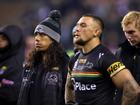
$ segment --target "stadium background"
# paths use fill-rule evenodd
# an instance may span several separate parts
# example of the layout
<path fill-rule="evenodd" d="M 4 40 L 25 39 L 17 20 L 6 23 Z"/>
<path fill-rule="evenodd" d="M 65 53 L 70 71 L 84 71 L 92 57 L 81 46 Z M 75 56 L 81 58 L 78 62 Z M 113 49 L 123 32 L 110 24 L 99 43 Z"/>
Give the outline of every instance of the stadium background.
<path fill-rule="evenodd" d="M 21 26 L 24 30 L 25 37 L 26 36 L 31 36 L 33 35 L 33 31 L 36 25 L 47 16 L 50 10 L 54 9 L 58 9 L 61 11 L 62 15 L 62 28 L 61 26 L 62 34 L 62 40 L 61 40 L 66 50 L 72 50 L 73 48 L 71 30 L 72 32 L 72 28 L 79 17 L 84 13 L 92 13 L 95 15 L 99 16 L 104 20 L 105 24 L 105 30 L 102 36 L 102 40 L 104 45 L 105 45 L 114 53 L 118 47 L 118 44 L 124 41 L 125 39 L 121 29 L 121 25 L 120 23 L 122 18 L 128 11 L 132 10 L 136 10 L 140 11 L 140 0 L 0 0 L 0 26 L 2 26 L 8 24 L 16 24 Z"/>

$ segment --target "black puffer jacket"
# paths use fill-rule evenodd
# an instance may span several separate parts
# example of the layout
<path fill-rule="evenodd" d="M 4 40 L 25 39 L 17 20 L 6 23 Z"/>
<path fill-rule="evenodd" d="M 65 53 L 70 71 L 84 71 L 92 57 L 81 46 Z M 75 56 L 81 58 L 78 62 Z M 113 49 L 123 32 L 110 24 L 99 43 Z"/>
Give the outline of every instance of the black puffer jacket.
<path fill-rule="evenodd" d="M 67 71 L 69 59 L 67 55 L 64 54 L 64 57 L 62 58 L 63 64 L 60 64 L 60 67 L 54 67 L 50 70 L 46 70 L 41 62 L 35 65 L 33 68 L 29 69 L 25 67 L 24 76 L 22 82 L 22 84 L 19 97 L 18 104 L 19 105 L 65 105 L 64 97 L 65 85 L 67 75 Z"/>
<path fill-rule="evenodd" d="M 140 86 L 140 48 L 133 47 L 128 43 L 130 42 L 126 41 L 124 43 L 120 45 L 120 47 L 116 53 L 116 55 L 125 65 L 130 71 L 135 79 L 138 83 Z M 115 103 L 116 101 L 116 105 L 121 105 L 120 102 L 121 104 L 121 100 L 122 92 L 119 90 L 117 90 L 116 98 Z M 135 105 L 140 105 L 140 99 L 138 103 L 138 104 Z"/>
<path fill-rule="evenodd" d="M 0 50 L 0 85 L 0 99 L 8 102 L 17 101 L 20 87 L 21 81 L 22 67 L 24 66 L 22 66 L 24 59 L 24 46 L 23 35 L 22 31 L 18 26 L 12 25 L 7 25 L 9 26 L 2 27 L 0 30 L 0 34 L 5 35 L 8 39 L 10 44 L 9 48 L 3 51 Z"/>

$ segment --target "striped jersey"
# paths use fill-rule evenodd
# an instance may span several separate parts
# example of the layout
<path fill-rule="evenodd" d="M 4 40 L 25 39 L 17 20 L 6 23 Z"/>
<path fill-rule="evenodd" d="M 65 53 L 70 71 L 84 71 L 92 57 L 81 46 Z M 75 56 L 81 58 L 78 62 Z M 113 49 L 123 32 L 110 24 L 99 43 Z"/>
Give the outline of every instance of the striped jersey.
<path fill-rule="evenodd" d="M 71 79 L 73 82 L 75 92 L 75 96 L 77 104 L 80 105 L 113 105 L 113 100 L 115 88 L 111 78 L 117 73 L 121 70 L 125 68 L 125 67 L 109 50 L 102 45 L 101 44 L 88 53 L 85 54 L 81 51 L 78 55 L 73 57 L 70 61 L 69 66 L 71 68 L 70 72 L 71 76 Z"/>

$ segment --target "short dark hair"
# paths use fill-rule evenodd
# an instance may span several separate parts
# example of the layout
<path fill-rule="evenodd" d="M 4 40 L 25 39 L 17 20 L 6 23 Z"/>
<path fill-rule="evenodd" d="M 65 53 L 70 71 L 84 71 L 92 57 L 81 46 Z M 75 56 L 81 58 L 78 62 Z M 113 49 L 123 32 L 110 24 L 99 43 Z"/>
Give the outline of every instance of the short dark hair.
<path fill-rule="evenodd" d="M 90 17 L 94 19 L 100 26 L 103 32 L 104 28 L 104 23 L 102 19 L 100 17 L 92 15 L 93 14 L 85 14 L 81 17 Z"/>

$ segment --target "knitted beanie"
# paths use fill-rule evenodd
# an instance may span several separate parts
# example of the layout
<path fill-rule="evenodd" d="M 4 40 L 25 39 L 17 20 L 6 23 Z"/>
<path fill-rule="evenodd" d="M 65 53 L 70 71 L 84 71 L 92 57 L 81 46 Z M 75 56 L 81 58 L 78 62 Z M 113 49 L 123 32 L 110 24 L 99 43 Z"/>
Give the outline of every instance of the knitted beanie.
<path fill-rule="evenodd" d="M 61 29 L 60 20 L 61 14 L 59 10 L 52 10 L 47 18 L 41 22 L 37 25 L 34 32 L 35 34 L 38 33 L 43 33 L 47 35 L 51 38 L 55 40 L 55 41 L 59 43 L 60 41 Z"/>

